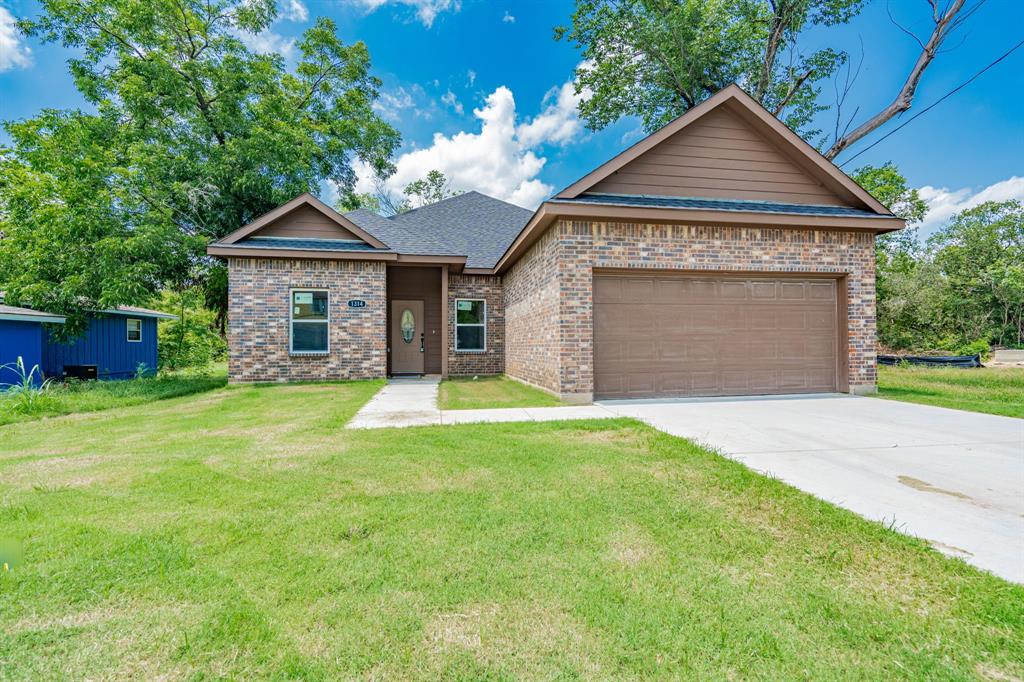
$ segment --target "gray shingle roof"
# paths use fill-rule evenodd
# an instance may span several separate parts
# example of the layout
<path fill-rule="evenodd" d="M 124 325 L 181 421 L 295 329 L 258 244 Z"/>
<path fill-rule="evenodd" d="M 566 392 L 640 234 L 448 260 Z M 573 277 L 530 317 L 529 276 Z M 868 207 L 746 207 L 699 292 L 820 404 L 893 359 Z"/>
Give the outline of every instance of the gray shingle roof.
<path fill-rule="evenodd" d="M 65 317 L 63 316 L 41 311 L 21 307 L 6 305 L 0 302 L 0 319 L 60 323 L 64 323 Z"/>
<path fill-rule="evenodd" d="M 347 218 L 399 253 L 414 255 L 447 255 L 467 257 L 466 268 L 492 268 L 533 215 L 531 211 L 474 191 L 470 191 L 448 199 L 388 218 L 361 209 L 344 214 Z"/>
<path fill-rule="evenodd" d="M 571 199 L 552 199 L 550 203 L 596 204 L 652 208 L 673 208 L 739 211 L 843 217 L 888 218 L 892 216 L 849 207 L 837 206 L 794 204 L 764 201 L 632 195 L 583 194 Z"/>

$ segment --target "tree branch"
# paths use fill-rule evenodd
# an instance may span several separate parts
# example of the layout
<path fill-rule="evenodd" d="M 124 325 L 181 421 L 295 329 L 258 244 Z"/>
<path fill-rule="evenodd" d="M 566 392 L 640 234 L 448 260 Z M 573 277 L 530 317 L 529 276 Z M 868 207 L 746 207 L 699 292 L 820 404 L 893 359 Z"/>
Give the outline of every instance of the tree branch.
<path fill-rule="evenodd" d="M 919 84 L 924 72 L 933 60 L 942 43 L 961 22 L 957 21 L 957 15 L 963 8 L 966 0 L 954 0 L 940 17 L 935 0 L 929 0 L 932 6 L 935 19 L 935 27 L 904 83 L 894 100 L 873 116 L 852 131 L 837 140 L 825 153 L 826 158 L 831 160 L 848 147 L 883 125 L 896 116 L 910 109 Z M 973 12 L 973 8 L 966 15 Z"/>

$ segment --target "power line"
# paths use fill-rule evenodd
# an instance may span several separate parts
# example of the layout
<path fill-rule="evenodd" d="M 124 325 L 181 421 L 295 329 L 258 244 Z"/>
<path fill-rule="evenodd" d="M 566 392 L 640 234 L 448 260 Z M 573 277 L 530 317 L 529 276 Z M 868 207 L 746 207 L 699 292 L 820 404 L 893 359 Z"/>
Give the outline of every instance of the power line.
<path fill-rule="evenodd" d="M 1011 48 L 1006 52 L 962 83 L 948 92 L 931 104 L 918 112 L 874 142 L 839 164 L 840 167 L 844 166 L 859 156 L 877 145 L 943 101 L 968 85 L 990 69 L 1002 61 L 1015 51 L 1024 45 L 1024 39 Z"/>

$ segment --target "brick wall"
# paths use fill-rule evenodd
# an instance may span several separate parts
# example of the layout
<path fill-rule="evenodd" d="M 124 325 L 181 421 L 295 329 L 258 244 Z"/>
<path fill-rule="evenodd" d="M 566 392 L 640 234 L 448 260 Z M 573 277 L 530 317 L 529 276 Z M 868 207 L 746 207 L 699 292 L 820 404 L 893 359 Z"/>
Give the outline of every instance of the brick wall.
<path fill-rule="evenodd" d="M 849 383 L 852 392 L 868 392 L 875 387 L 875 286 L 873 235 L 866 233 L 795 229 L 613 223 L 582 221 L 558 221 L 505 276 L 508 349 L 506 372 L 582 402 L 590 399 L 593 391 L 593 364 L 592 276 L 594 268 L 671 269 L 713 271 L 840 273 L 847 274 Z"/>
<path fill-rule="evenodd" d="M 561 355 L 560 322 L 561 317 L 558 269 L 560 245 L 559 230 L 552 226 L 503 276 L 504 291 L 506 347 L 505 358 L 505 371 L 508 375 L 556 393 L 561 393 Z"/>
<path fill-rule="evenodd" d="M 384 377 L 386 373 L 386 280 L 384 263 L 371 261 L 266 259 L 259 258 L 229 258 L 229 280 L 228 341 L 229 349 L 229 378 L 232 382 L 361 379 Z M 290 288 L 326 288 L 329 292 L 329 353 L 325 355 L 299 356 L 290 354 L 289 301 Z M 348 308 L 347 301 L 351 299 L 360 299 L 366 301 L 366 308 Z"/>
<path fill-rule="evenodd" d="M 502 282 L 500 277 L 491 276 L 462 275 L 451 273 L 448 279 L 448 370 L 450 376 L 500 374 L 505 371 L 505 317 Z M 455 301 L 459 298 L 484 299 L 486 303 L 487 324 L 486 333 L 486 352 L 455 351 Z"/>

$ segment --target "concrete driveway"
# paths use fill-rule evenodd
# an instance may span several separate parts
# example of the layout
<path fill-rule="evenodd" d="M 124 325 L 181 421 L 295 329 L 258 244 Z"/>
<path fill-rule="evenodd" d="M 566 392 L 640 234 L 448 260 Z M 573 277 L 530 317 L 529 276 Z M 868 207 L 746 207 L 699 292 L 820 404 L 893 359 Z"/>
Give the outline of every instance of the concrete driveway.
<path fill-rule="evenodd" d="M 615 414 L 638 418 L 663 431 L 707 444 L 756 470 L 777 477 L 798 488 L 872 519 L 927 540 L 936 548 L 1010 580 L 1024 583 L 1024 420 L 870 398 L 837 396 L 653 401 L 606 401 L 599 404 Z"/>

